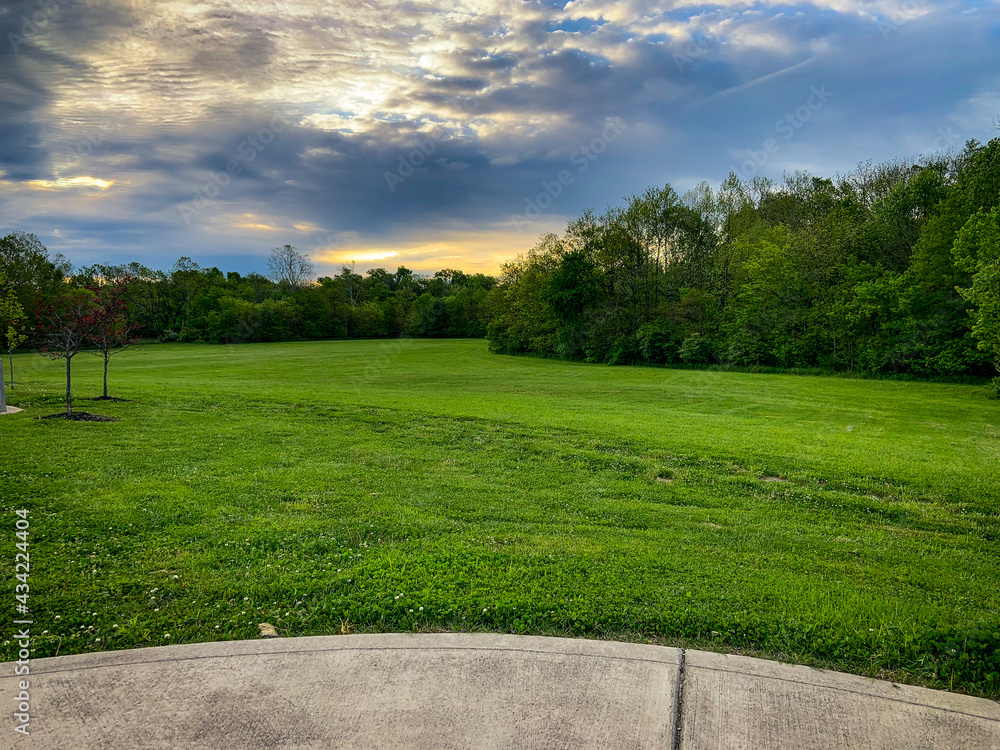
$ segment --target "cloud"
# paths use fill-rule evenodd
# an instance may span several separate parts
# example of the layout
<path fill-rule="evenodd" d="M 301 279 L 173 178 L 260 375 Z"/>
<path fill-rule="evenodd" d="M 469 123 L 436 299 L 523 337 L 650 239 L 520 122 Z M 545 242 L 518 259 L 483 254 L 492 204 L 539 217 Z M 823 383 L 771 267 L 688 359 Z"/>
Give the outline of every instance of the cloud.
<path fill-rule="evenodd" d="M 551 227 L 589 206 L 600 209 L 649 184 L 698 177 L 719 181 L 775 131 L 775 122 L 802 104 L 811 86 L 826 85 L 835 94 L 760 170 L 772 176 L 794 169 L 846 170 L 861 159 L 897 157 L 940 142 L 939 128 L 951 127 L 958 138 L 986 138 L 1000 92 L 999 7 L 960 2 L 903 4 L 890 0 L 817 0 L 813 2 L 675 2 L 667 9 L 649 0 L 576 0 L 568 4 L 517 0 L 463 0 L 446 6 L 427 0 L 321 3 L 316 0 L 168 3 L 151 0 L 55 0 L 50 15 L 34 23 L 38 0 L 10 0 L 0 13 L 0 208 L 7 229 L 31 230 L 79 263 L 103 253 L 160 262 L 177 254 L 261 267 L 269 249 L 280 241 L 320 245 L 324 236 L 349 237 L 357 253 L 480 269 L 525 249 L 534 237 L 510 229 L 509 220 L 601 133 L 607 122 L 617 117 L 628 129 L 566 187 L 540 221 Z"/>

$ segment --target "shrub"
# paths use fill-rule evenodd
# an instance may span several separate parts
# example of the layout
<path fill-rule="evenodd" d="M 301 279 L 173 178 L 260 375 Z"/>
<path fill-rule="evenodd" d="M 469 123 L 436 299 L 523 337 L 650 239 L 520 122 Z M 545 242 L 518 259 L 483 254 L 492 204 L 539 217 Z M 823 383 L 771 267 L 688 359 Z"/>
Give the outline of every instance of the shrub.
<path fill-rule="evenodd" d="M 687 337 L 681 346 L 679 353 L 679 357 L 685 364 L 692 365 L 702 365 L 711 363 L 714 359 L 714 346 L 711 340 L 701 334 L 695 333 Z"/>
<path fill-rule="evenodd" d="M 649 322 L 640 328 L 638 334 L 638 342 L 641 355 L 644 360 L 652 364 L 666 364 L 675 362 L 678 355 L 678 341 L 673 332 L 661 325 Z"/>
<path fill-rule="evenodd" d="M 1000 399 L 1000 377 L 991 379 L 987 386 L 987 392 L 989 397 L 995 399 Z"/>
<path fill-rule="evenodd" d="M 615 340 L 607 357 L 606 364 L 613 365 L 625 365 L 634 364 L 638 362 L 640 358 L 639 344 L 634 336 L 624 336 Z"/>

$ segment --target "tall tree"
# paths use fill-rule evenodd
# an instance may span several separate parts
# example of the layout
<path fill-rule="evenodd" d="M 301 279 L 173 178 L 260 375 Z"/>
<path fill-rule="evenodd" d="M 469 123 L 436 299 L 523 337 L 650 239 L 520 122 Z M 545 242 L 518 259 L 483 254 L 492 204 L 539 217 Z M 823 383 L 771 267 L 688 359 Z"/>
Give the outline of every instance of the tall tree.
<path fill-rule="evenodd" d="M 307 255 L 300 253 L 291 244 L 287 244 L 272 249 L 268 262 L 268 266 L 271 278 L 277 283 L 293 290 L 300 289 L 310 282 L 315 272 L 314 266 Z"/>
<path fill-rule="evenodd" d="M 980 211 L 970 219 L 958 234 L 953 250 L 957 264 L 971 275 L 971 282 L 968 288 L 959 288 L 959 293 L 973 305 L 970 314 L 973 322 L 972 333 L 977 339 L 979 348 L 990 353 L 994 357 L 995 365 L 1000 371 L 1000 207 L 994 207 L 990 212 Z"/>

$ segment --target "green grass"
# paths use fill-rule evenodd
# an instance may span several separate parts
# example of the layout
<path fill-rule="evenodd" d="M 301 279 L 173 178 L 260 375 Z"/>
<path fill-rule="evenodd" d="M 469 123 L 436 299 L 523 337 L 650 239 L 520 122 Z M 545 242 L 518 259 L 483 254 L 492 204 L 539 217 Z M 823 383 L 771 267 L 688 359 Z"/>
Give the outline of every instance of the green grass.
<path fill-rule="evenodd" d="M 37 656 L 257 636 L 257 622 L 271 622 L 283 636 L 373 631 L 457 630 L 566 635 L 648 641 L 759 655 L 992 696 L 999 695 L 1000 405 L 975 386 L 601 366 L 489 355 L 484 342 L 396 340 L 226 346 L 154 345 L 113 359 L 110 391 L 129 403 L 76 402 L 77 409 L 120 417 L 116 424 L 33 419 L 61 409 L 61 363 L 26 354 L 14 358 L 20 382 L 9 400 L 27 412 L 0 418 L 5 556 L 13 560 L 15 508 L 31 510 L 31 599 Z M 99 359 L 80 355 L 74 364 L 76 398 L 100 393 Z M 14 641 L 8 640 L 1 657 L 14 658 Z"/>

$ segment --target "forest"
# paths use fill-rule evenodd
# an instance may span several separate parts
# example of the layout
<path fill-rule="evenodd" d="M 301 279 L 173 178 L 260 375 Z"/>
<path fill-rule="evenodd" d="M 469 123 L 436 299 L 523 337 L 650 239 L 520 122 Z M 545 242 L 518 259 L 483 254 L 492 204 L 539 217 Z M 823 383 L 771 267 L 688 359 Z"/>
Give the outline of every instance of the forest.
<path fill-rule="evenodd" d="M 921 158 L 912 163 L 863 164 L 849 174 L 823 178 L 797 172 L 778 184 L 764 178 L 741 180 L 733 174 L 715 191 L 704 183 L 680 196 L 669 186 L 652 188 L 599 215 L 589 211 L 570 223 L 564 236 L 546 235 L 526 254 L 506 264 L 491 295 L 488 335 L 492 352 L 511 354 L 525 353 L 614 364 L 721 364 L 745 367 L 812 368 L 870 373 L 904 373 L 919 376 L 983 376 L 995 373 L 994 363 L 1000 356 L 1000 138 L 984 146 L 971 140 L 959 154 Z"/>

